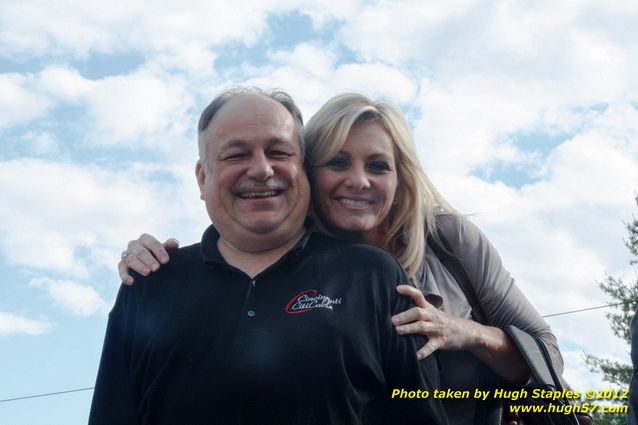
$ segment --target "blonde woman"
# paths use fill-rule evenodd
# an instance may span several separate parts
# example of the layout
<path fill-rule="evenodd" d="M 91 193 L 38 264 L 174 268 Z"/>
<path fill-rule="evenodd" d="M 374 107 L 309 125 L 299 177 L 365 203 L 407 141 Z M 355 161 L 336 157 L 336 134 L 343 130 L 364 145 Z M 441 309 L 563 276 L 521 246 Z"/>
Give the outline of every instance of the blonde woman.
<path fill-rule="evenodd" d="M 497 252 L 484 235 L 468 220 L 455 211 L 427 178 L 420 165 L 407 123 L 397 108 L 387 103 L 374 101 L 360 94 L 343 94 L 330 99 L 309 121 L 304 130 L 308 173 L 312 188 L 312 213 L 317 230 L 348 240 L 381 246 L 396 256 L 415 286 L 400 285 L 396 290 L 413 299 L 416 306 L 392 318 L 398 334 L 419 334 L 427 336 L 427 342 L 416 354 L 421 359 L 437 351 L 441 367 L 441 383 L 443 388 L 462 390 L 478 388 L 480 372 L 487 367 L 513 383 L 525 383 L 529 377 L 529 370 L 522 357 L 502 329 L 511 324 L 540 338 L 548 350 L 557 369 L 562 372 L 562 360 L 556 340 L 549 327 L 519 290 L 503 265 Z M 129 243 L 125 258 L 118 266 L 123 283 L 133 283 L 129 268 L 145 275 L 169 260 L 165 248 L 177 246 L 176 240 L 168 240 L 164 246 L 152 236 L 146 234 Z M 441 246 L 450 253 L 463 269 L 485 319 L 483 324 L 473 320 L 472 308 L 461 287 L 438 255 Z M 459 425 L 476 423 L 477 401 L 471 398 L 462 400 L 444 400 L 450 423 Z"/>

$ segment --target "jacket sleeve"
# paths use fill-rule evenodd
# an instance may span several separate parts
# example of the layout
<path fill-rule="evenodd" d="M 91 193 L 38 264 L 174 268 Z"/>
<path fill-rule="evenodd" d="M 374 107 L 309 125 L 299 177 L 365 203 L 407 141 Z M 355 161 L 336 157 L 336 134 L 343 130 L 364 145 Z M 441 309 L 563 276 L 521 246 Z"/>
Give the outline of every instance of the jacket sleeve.
<path fill-rule="evenodd" d="M 563 370 L 563 361 L 556 338 L 549 326 L 519 289 L 511 275 L 505 268 L 497 251 L 484 234 L 473 224 L 463 217 L 444 215 L 439 218 L 440 229 L 448 240 L 452 249 L 466 272 L 474 289 L 481 307 L 491 325 L 502 329 L 511 324 L 539 338 L 547 348 L 554 366 L 560 374 Z"/>
<path fill-rule="evenodd" d="M 89 419 L 89 425 L 132 425 L 140 423 L 137 416 L 137 404 L 134 396 L 135 392 L 131 385 L 130 374 L 130 361 L 134 319 L 131 304 L 131 296 L 134 288 L 122 285 L 118 294 L 115 305 L 109 315 L 105 339 L 93 396 Z"/>
<path fill-rule="evenodd" d="M 397 274 L 392 280 L 393 284 L 388 286 L 384 302 L 385 317 L 380 317 L 380 326 L 384 336 L 384 344 L 382 356 L 388 391 L 386 405 L 383 409 L 384 419 L 380 423 L 422 424 L 443 425 L 448 424 L 447 417 L 441 402 L 433 397 L 433 391 L 439 389 L 439 374 L 437 361 L 435 356 L 431 355 L 420 361 L 416 358 L 416 352 L 425 342 L 423 337 L 416 335 L 399 336 L 396 332 L 388 314 L 393 315 L 404 311 L 412 307 L 410 299 L 399 295 L 396 291 L 395 284 L 406 284 L 407 280 L 401 268 L 397 265 Z M 417 397 L 420 391 L 421 397 Z"/>

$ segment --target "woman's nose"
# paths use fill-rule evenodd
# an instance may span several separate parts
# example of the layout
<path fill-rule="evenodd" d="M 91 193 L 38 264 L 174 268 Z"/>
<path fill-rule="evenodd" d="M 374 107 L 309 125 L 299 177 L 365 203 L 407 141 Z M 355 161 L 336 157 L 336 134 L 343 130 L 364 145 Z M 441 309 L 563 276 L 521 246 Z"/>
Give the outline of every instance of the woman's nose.
<path fill-rule="evenodd" d="M 370 187 L 370 182 L 364 168 L 362 167 L 351 167 L 348 173 L 346 180 L 346 185 L 351 188 L 357 190 L 361 190 L 366 189 Z"/>

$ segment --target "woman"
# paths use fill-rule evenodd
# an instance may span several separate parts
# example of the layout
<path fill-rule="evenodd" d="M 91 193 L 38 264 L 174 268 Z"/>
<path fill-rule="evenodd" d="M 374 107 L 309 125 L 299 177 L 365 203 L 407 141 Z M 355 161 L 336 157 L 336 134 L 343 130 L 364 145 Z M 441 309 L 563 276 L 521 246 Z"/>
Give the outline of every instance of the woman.
<path fill-rule="evenodd" d="M 428 342 L 416 353 L 421 359 L 439 349 L 442 387 L 460 390 L 477 388 L 483 363 L 507 380 L 516 383 L 525 383 L 529 376 L 529 369 L 502 329 L 511 324 L 539 337 L 547 347 L 557 368 L 562 371 L 562 361 L 555 339 L 548 326 L 514 284 L 513 279 L 503 267 L 497 252 L 481 232 L 452 208 L 429 181 L 420 166 L 407 124 L 398 109 L 386 103 L 375 102 L 359 94 L 344 94 L 331 99 L 311 118 L 305 129 L 308 169 L 313 195 L 312 213 L 319 230 L 344 239 L 381 246 L 396 256 L 417 288 L 405 285 L 397 286 L 399 293 L 411 297 L 417 306 L 392 318 L 399 334 L 419 333 L 428 337 Z M 128 267 L 145 274 L 160 267 L 154 256 L 164 263 L 169 259 L 160 243 L 147 234 L 129 244 L 128 255 L 118 265 L 124 283 L 132 283 Z M 433 245 L 443 246 L 458 260 L 468 278 L 488 325 L 472 321 L 472 309 L 459 284 L 437 255 Z M 478 407 L 474 399 L 445 400 L 450 424 L 472 424 Z M 167 246 L 176 246 L 176 241 L 168 240 Z"/>

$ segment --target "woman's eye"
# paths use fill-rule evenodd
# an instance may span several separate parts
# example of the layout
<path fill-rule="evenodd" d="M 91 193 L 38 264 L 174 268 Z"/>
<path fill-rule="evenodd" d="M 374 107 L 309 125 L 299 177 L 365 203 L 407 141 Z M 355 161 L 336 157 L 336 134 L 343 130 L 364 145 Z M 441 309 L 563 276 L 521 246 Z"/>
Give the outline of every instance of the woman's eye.
<path fill-rule="evenodd" d="M 368 164 L 368 168 L 370 171 L 379 173 L 388 171 L 392 170 L 389 164 L 385 162 L 381 161 L 376 161 Z"/>
<path fill-rule="evenodd" d="M 330 168 L 340 170 L 338 169 L 343 169 L 347 168 L 349 164 L 347 160 L 342 158 L 334 158 L 330 160 L 325 164 L 325 165 Z"/>

